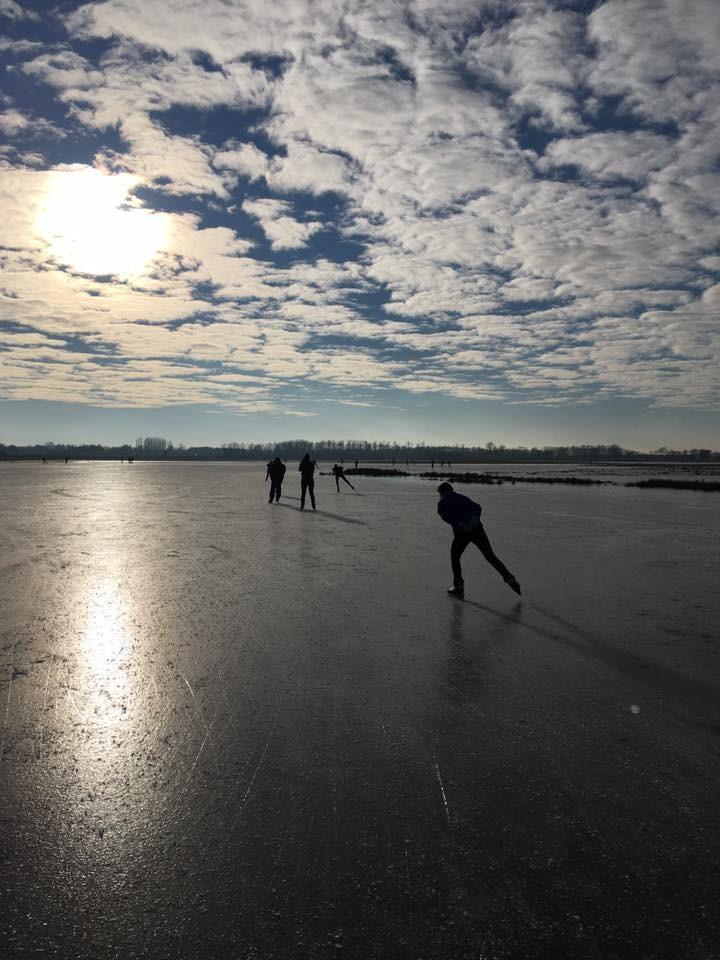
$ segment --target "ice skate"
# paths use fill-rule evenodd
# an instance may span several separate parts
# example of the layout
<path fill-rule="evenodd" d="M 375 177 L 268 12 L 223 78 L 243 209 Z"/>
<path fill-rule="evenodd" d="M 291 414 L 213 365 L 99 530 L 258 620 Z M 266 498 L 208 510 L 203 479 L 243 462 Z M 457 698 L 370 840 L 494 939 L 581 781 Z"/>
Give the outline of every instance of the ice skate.
<path fill-rule="evenodd" d="M 510 578 L 505 581 L 510 588 L 519 595 L 521 595 L 521 588 L 519 583 L 515 577 L 511 576 Z"/>

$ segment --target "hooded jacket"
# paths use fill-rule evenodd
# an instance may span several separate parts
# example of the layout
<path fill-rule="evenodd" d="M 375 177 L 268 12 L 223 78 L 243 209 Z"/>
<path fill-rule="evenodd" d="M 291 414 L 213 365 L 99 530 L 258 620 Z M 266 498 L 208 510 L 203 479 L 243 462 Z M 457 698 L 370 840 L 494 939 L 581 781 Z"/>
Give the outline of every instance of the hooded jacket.
<path fill-rule="evenodd" d="M 286 472 L 286 466 L 282 462 L 273 460 L 267 464 L 267 469 L 266 480 L 268 476 L 275 482 L 281 482 Z"/>
<path fill-rule="evenodd" d="M 463 495 L 454 491 L 445 495 L 438 503 L 437 512 L 443 520 L 452 526 L 454 532 L 467 532 L 479 525 L 482 508 L 478 503 Z"/>
<path fill-rule="evenodd" d="M 304 457 L 300 463 L 298 469 L 304 479 L 312 479 L 317 464 L 312 459 Z"/>

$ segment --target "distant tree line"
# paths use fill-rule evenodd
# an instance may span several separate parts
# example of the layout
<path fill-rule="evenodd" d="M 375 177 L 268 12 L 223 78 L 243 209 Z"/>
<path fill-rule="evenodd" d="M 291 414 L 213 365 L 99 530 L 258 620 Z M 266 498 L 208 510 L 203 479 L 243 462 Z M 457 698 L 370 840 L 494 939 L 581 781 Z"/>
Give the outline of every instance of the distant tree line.
<path fill-rule="evenodd" d="M 720 459 L 720 452 L 699 448 L 678 450 L 664 447 L 646 452 L 625 449 L 616 444 L 527 447 L 508 447 L 491 441 L 484 445 L 436 445 L 388 442 L 384 441 L 329 440 L 313 441 L 302 439 L 287 440 L 276 443 L 242 443 L 234 441 L 222 444 L 218 447 L 178 445 L 163 437 L 138 437 L 134 443 L 115 446 L 47 442 L 33 445 L 7 445 L 0 443 L 0 459 L 23 459 L 34 458 L 180 460 L 265 460 L 278 456 L 285 460 L 300 459 L 306 451 L 319 461 L 341 461 L 386 462 L 394 460 L 426 463 L 531 462 L 579 462 L 653 460 L 684 461 L 708 461 Z"/>

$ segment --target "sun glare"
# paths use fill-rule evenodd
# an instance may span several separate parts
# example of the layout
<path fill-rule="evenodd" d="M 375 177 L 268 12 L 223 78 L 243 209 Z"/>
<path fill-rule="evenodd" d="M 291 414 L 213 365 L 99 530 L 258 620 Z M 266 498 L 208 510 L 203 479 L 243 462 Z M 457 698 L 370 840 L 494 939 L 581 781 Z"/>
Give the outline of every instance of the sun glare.
<path fill-rule="evenodd" d="M 93 168 L 86 167 L 77 170 L 55 171 L 49 174 L 49 184 L 36 221 L 37 232 L 48 245 L 55 258 L 73 270 L 97 276 L 112 275 L 127 278 L 141 275 L 165 242 L 167 219 L 164 214 L 151 212 L 134 205 L 131 191 L 141 181 L 131 174 L 107 175 Z"/>
<path fill-rule="evenodd" d="M 110 578 L 103 578 L 92 587 L 87 596 L 87 618 L 82 643 L 92 715 L 99 724 L 107 726 L 119 721 L 123 714 L 122 705 L 130 691 L 128 665 L 130 640 L 126 624 L 126 613 L 119 584 Z"/>
<path fill-rule="evenodd" d="M 120 592 L 117 584 L 110 579 L 106 579 L 97 584 L 89 593 L 88 602 L 88 614 L 83 641 L 86 659 L 95 675 L 102 678 L 107 674 L 114 674 L 117 668 L 117 661 L 126 650 L 127 643 L 122 610 L 120 602 Z"/>

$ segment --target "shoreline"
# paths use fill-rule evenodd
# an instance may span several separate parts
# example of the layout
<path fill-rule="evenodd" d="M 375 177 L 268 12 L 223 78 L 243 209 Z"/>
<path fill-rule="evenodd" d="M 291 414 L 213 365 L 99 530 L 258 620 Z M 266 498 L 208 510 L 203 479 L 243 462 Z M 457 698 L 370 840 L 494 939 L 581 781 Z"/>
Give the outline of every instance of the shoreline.
<path fill-rule="evenodd" d="M 494 472 L 495 464 L 489 465 L 494 469 L 481 471 L 471 470 L 416 471 L 394 467 L 367 466 L 345 468 L 345 475 L 386 478 L 401 477 L 482 485 L 514 484 L 518 483 L 575 486 L 606 486 L 685 490 L 704 492 L 720 492 L 720 466 L 714 462 L 704 463 L 701 469 L 694 463 L 646 461 L 642 463 L 567 461 L 536 461 L 521 464 L 526 468 L 563 467 L 560 472 L 547 471 L 544 476 L 537 476 L 537 470 L 530 474 Z M 219 464 L 225 466 L 265 466 L 265 459 L 253 460 L 180 458 L 136 458 L 131 461 L 102 458 L 60 458 L 48 458 L 44 466 L 93 464 L 97 463 L 133 466 L 140 464 L 189 465 L 197 466 Z M 666 476 L 633 480 L 603 479 L 595 477 L 558 475 L 576 467 L 581 472 L 589 467 L 602 468 L 597 472 L 606 473 L 613 467 L 634 472 L 638 469 L 659 467 Z M 0 465 L 39 465 L 42 461 L 34 458 L 0 458 Z M 319 470 L 319 476 L 332 476 L 332 471 Z M 507 461 L 505 466 L 521 466 L 519 462 Z M 378 464 L 389 461 L 373 461 Z M 676 478 L 679 472 L 684 478 Z"/>
<path fill-rule="evenodd" d="M 606 485 L 630 487 L 692 490 L 704 492 L 720 492 L 720 481 L 653 479 L 625 482 L 577 477 L 543 477 L 502 474 L 465 472 L 461 473 L 450 471 L 440 473 L 436 471 L 416 473 L 394 469 L 385 470 L 377 468 L 351 468 L 344 471 L 347 475 L 375 477 L 419 477 L 424 479 L 483 485 L 500 485 L 506 482 L 512 483 L 555 484 L 575 486 L 589 486 Z"/>

